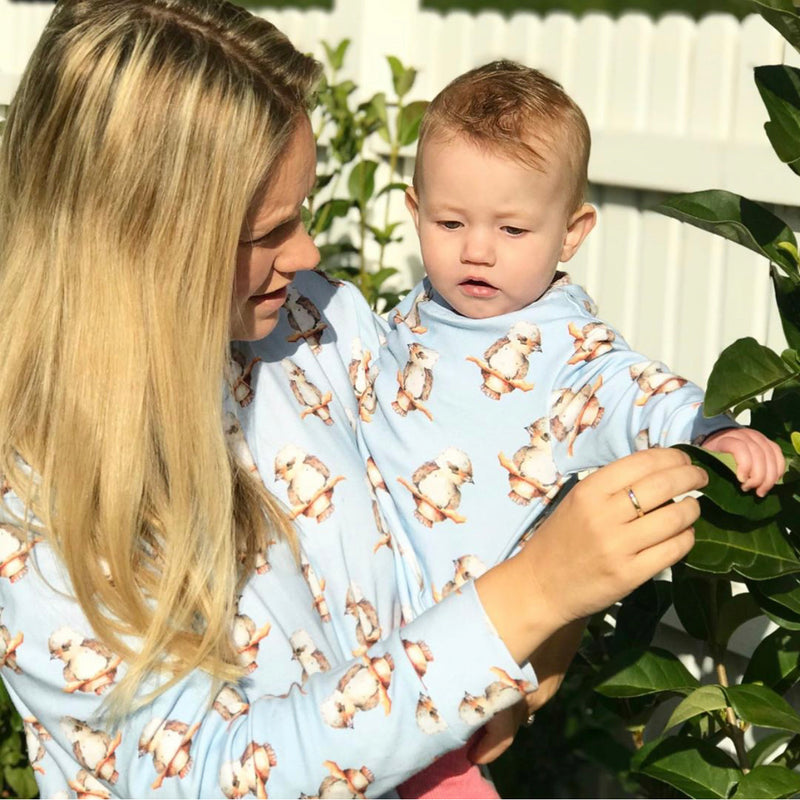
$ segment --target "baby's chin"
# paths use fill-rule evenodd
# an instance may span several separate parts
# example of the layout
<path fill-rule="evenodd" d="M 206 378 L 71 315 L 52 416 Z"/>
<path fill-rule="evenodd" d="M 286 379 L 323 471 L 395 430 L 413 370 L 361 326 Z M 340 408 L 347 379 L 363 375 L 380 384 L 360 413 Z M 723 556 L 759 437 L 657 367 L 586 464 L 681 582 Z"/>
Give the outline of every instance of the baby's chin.
<path fill-rule="evenodd" d="M 473 319 L 487 319 L 500 316 L 520 310 L 536 299 L 536 298 L 523 302 L 510 298 L 500 290 L 490 296 L 475 296 L 466 291 L 459 285 L 443 296 L 454 311 L 462 316 Z"/>

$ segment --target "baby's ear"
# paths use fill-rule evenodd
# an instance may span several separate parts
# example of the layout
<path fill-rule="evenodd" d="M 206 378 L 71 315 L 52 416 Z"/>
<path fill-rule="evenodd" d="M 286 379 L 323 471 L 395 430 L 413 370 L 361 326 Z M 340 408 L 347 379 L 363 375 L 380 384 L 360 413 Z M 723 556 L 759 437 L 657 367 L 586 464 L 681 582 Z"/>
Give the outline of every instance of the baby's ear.
<path fill-rule="evenodd" d="M 405 193 L 405 204 L 412 217 L 418 233 L 419 233 L 419 201 L 415 190 L 413 186 L 407 186 Z"/>
<path fill-rule="evenodd" d="M 596 209 L 588 203 L 583 203 L 570 217 L 559 260 L 565 262 L 571 259 L 579 249 L 584 240 L 595 226 L 597 219 Z"/>

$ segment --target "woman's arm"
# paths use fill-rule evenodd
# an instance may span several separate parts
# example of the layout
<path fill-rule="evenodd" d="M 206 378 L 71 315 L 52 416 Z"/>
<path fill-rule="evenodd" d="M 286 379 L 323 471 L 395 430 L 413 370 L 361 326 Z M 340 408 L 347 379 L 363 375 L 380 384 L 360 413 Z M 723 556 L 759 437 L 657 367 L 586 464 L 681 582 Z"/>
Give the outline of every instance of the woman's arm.
<path fill-rule="evenodd" d="M 607 607 L 688 553 L 694 541 L 692 525 L 699 515 L 698 500 L 688 496 L 673 504 L 670 499 L 705 486 L 708 480 L 704 471 L 692 465 L 687 455 L 674 449 L 655 449 L 636 453 L 605 467 L 582 481 L 518 554 L 488 571 L 475 582 L 478 592 L 487 613 L 518 664 L 531 656 L 543 643 L 564 626 Z M 632 486 L 644 513 L 640 519 L 626 491 Z"/>
<path fill-rule="evenodd" d="M 556 694 L 577 651 L 585 628 L 585 620 L 578 620 L 565 626 L 554 634 L 532 654 L 530 661 L 538 680 L 538 687 L 513 706 L 496 715 L 485 725 L 485 732 L 470 750 L 469 757 L 476 764 L 487 764 L 499 757 L 512 743 L 520 726 L 549 701 Z"/>

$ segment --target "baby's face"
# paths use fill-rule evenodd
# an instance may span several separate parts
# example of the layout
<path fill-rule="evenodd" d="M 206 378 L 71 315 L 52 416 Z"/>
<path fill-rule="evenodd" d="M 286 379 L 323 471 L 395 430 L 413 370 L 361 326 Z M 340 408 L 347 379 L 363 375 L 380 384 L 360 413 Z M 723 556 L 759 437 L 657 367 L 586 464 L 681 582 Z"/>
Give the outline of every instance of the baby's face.
<path fill-rule="evenodd" d="M 568 259 L 574 251 L 567 246 L 568 231 L 574 215 L 568 205 L 570 186 L 566 163 L 554 156 L 548 158 L 543 172 L 502 154 L 485 150 L 462 138 L 443 141 L 435 138 L 425 143 L 418 198 L 411 189 L 407 194 L 407 205 L 414 218 L 420 240 L 423 262 L 433 286 L 458 313 L 471 318 L 487 318 L 517 310 L 539 298 L 549 286 L 560 261 Z"/>

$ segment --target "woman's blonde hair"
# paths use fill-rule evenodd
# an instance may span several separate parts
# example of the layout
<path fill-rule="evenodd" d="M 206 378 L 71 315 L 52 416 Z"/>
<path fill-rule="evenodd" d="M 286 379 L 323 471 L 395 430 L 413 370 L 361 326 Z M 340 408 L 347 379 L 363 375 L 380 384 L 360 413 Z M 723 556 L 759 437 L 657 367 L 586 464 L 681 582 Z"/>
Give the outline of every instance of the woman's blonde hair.
<path fill-rule="evenodd" d="M 223 0 L 63 0 L 56 7 L 27 68 L 8 115 L 0 157 L 0 470 L 44 526 L 48 538 L 67 566 L 77 599 L 98 637 L 127 662 L 127 672 L 111 696 L 111 711 L 129 710 L 142 681 L 169 668 L 159 692 L 197 667 L 224 681 L 241 675 L 230 634 L 238 596 L 258 550 L 264 550 L 272 528 L 291 536 L 291 525 L 257 479 L 238 464 L 225 442 L 222 420 L 223 373 L 229 354 L 229 320 L 238 234 L 249 209 L 260 200 L 317 83 L 320 66 L 297 50 L 273 25 Z"/>

